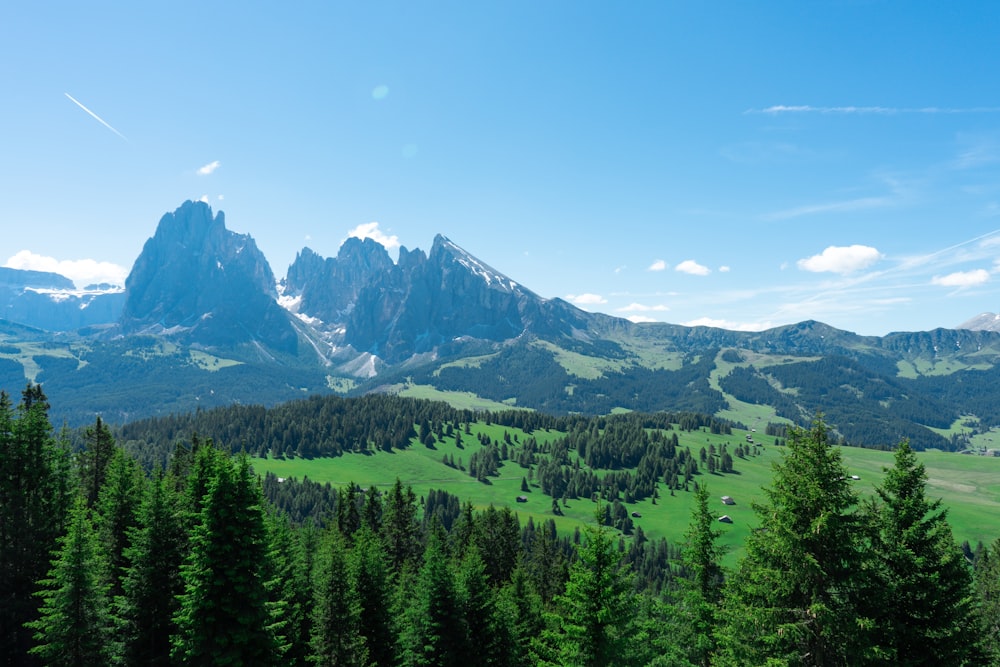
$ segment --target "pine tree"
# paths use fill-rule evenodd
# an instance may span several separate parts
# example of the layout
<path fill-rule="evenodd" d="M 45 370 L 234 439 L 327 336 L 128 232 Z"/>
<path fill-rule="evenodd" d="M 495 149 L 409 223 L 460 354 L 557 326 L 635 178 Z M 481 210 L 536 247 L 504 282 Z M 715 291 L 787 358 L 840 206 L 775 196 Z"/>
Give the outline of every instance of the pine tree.
<path fill-rule="evenodd" d="M 456 577 L 456 582 L 467 634 L 467 664 L 472 662 L 485 666 L 493 666 L 507 664 L 505 653 L 509 649 L 510 637 L 503 634 L 496 618 L 496 605 L 495 594 L 489 583 L 486 566 L 477 549 L 475 546 L 469 549 L 460 562 Z"/>
<path fill-rule="evenodd" d="M 123 644 L 123 662 L 127 665 L 155 667 L 165 667 L 170 664 L 171 636 L 176 634 L 177 628 L 174 618 L 178 608 L 178 597 L 184 591 L 180 571 L 185 556 L 187 537 L 181 512 L 181 500 L 174 488 L 173 480 L 157 472 L 147 486 L 138 514 L 137 525 L 130 533 L 129 546 L 124 552 L 128 567 L 122 584 L 123 594 L 116 602 L 116 612 Z"/>
<path fill-rule="evenodd" d="M 345 539 L 337 529 L 333 528 L 328 533 L 318 565 L 310 661 L 323 667 L 341 667 L 367 664 L 364 648 L 364 642 L 359 633 L 359 620 L 360 610 L 356 596 L 351 594 L 344 543 Z"/>
<path fill-rule="evenodd" d="M 854 510 L 857 501 L 837 448 L 830 445 L 826 426 L 818 417 L 809 431 L 797 430 L 790 435 L 786 453 L 775 465 L 771 486 L 765 490 L 766 502 L 753 505 L 761 524 L 746 541 L 745 554 L 727 583 L 719 635 L 719 652 L 715 665 L 860 665 L 869 657 L 871 620 L 858 614 L 858 573 L 864 570 L 858 519 Z"/>
<path fill-rule="evenodd" d="M 876 596 L 872 596 L 871 614 L 875 616 L 882 650 L 886 659 L 900 665 L 949 665 L 980 664 L 981 659 L 976 650 L 976 621 L 970 570 L 958 545 L 954 540 L 941 500 L 928 500 L 925 495 L 926 471 L 907 442 L 903 441 L 896 450 L 893 467 L 887 470 L 882 484 L 876 488 L 877 502 L 866 503 L 866 513 L 871 529 Z"/>
<path fill-rule="evenodd" d="M 172 658 L 180 663 L 226 665 L 278 665 L 279 653 L 271 607 L 268 575 L 273 574 L 259 482 L 253 474 L 246 456 L 241 456 L 236 463 L 228 459 L 219 460 L 204 496 L 198 522 L 192 534 L 190 552 L 181 571 L 185 586 L 175 618 L 179 630 L 173 641 Z"/>
<path fill-rule="evenodd" d="M 979 635 L 984 655 L 983 663 L 995 667 L 1000 664 L 1000 538 L 981 552 L 975 566 L 975 583 L 979 622 Z"/>
<path fill-rule="evenodd" d="M 313 573 L 316 556 L 320 550 L 320 531 L 310 523 L 294 529 L 287 515 L 269 515 L 272 559 L 276 563 L 278 584 L 272 592 L 272 596 L 281 608 L 281 629 L 283 650 L 282 661 L 284 665 L 292 667 L 303 667 L 308 663 L 312 625 L 312 612 L 315 606 Z"/>
<path fill-rule="evenodd" d="M 715 650 L 716 611 L 721 595 L 723 577 L 720 562 L 723 551 L 717 541 L 722 532 L 714 528 L 715 520 L 708 507 L 708 486 L 700 483 L 695 491 L 691 523 L 686 533 L 682 551 L 682 563 L 687 576 L 681 579 L 681 596 L 676 609 L 679 623 L 677 643 L 687 649 L 688 657 L 693 664 L 708 667 Z"/>
<path fill-rule="evenodd" d="M 414 598 L 406 612 L 406 631 L 401 640 L 403 651 L 402 664 L 406 667 L 464 667 L 469 664 L 468 655 L 467 633 L 451 564 L 438 531 L 431 531 L 424 554 L 423 565 L 417 578 Z"/>
<path fill-rule="evenodd" d="M 631 651 L 629 645 L 635 613 L 632 578 L 622 570 L 620 556 L 607 530 L 602 526 L 586 526 L 586 542 L 579 552 L 579 560 L 572 565 L 564 593 L 554 598 L 556 613 L 547 615 L 548 627 L 542 634 L 538 654 L 541 663 L 574 667 L 593 667 L 630 664 Z"/>
<path fill-rule="evenodd" d="M 407 565 L 412 565 L 418 562 L 420 551 L 420 532 L 417 517 L 416 497 L 411 487 L 404 487 L 401 481 L 399 477 L 386 497 L 382 517 L 382 530 L 392 569 L 398 573 Z"/>
<path fill-rule="evenodd" d="M 85 430 L 84 438 L 86 442 L 85 450 L 80 453 L 78 461 L 80 482 L 88 507 L 95 507 L 100 491 L 104 484 L 107 468 L 112 459 L 116 448 L 113 434 L 100 416 L 97 416 L 95 424 Z"/>
<path fill-rule="evenodd" d="M 129 544 L 129 533 L 137 525 L 137 515 L 142 498 L 145 479 L 137 462 L 120 448 L 116 448 L 107 467 L 104 485 L 100 489 L 95 507 L 97 529 L 107 563 L 106 575 L 111 586 L 110 594 L 113 598 L 122 594 L 122 580 L 125 575 L 126 561 L 125 552 Z"/>
<path fill-rule="evenodd" d="M 39 656 L 45 665 L 75 667 L 103 667 L 110 662 L 107 584 L 103 584 L 103 565 L 97 538 L 88 511 L 81 497 L 71 512 L 68 523 L 68 532 L 60 541 L 60 548 L 47 577 L 39 582 L 40 589 L 37 594 L 43 600 L 39 619 L 25 625 L 35 631 L 36 644 L 29 653 Z"/>
<path fill-rule="evenodd" d="M 0 664 L 19 665 L 28 660 L 27 653 L 33 642 L 32 632 L 24 627 L 25 622 L 37 620 L 40 601 L 33 593 L 37 588 L 37 582 L 45 577 L 58 540 L 65 532 L 66 518 L 72 503 L 73 493 L 68 444 L 54 438 L 48 416 L 49 404 L 39 385 L 28 385 L 16 410 L 7 394 L 0 391 L 0 648 Z"/>
<path fill-rule="evenodd" d="M 390 667 L 395 664 L 397 640 L 393 627 L 389 568 L 382 543 L 370 528 L 364 526 L 355 536 L 355 545 L 348 555 L 348 569 L 350 580 L 351 593 L 358 602 L 358 632 L 364 641 L 369 665 L 376 667 Z"/>
<path fill-rule="evenodd" d="M 504 643 L 507 654 L 507 665 L 531 665 L 531 645 L 534 638 L 540 635 L 544 626 L 542 597 L 533 589 L 524 566 L 520 565 L 512 572 L 510 582 L 501 589 L 497 597 L 497 622 L 499 626 L 500 641 Z"/>

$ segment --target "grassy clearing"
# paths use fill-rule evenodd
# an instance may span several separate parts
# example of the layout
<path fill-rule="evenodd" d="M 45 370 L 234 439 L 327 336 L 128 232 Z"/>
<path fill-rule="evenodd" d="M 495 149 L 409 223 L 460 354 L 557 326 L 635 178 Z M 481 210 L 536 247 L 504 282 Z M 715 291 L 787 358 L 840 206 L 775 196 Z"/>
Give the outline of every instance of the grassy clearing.
<path fill-rule="evenodd" d="M 475 435 L 482 432 L 501 442 L 508 431 L 515 448 L 528 436 L 542 442 L 562 436 L 558 433 L 538 432 L 529 434 L 495 425 L 473 424 L 470 434 L 462 434 L 463 449 L 456 448 L 454 438 L 444 438 L 431 449 L 416 442 L 405 451 L 304 460 L 255 459 L 254 464 L 259 473 L 270 471 L 281 477 L 303 478 L 340 485 L 353 482 L 362 486 L 390 487 L 397 477 L 414 488 L 419 497 L 432 489 L 444 489 L 479 508 L 490 506 L 511 506 L 524 523 L 530 515 L 536 522 L 552 518 L 562 534 L 591 522 L 597 505 L 589 499 L 571 500 L 560 508 L 562 515 L 552 514 L 552 500 L 531 483 L 529 493 L 521 490 L 522 477 L 528 478 L 529 472 L 510 460 L 504 463 L 498 477 L 485 484 L 441 462 L 446 455 L 465 464 L 480 445 Z M 942 499 L 957 540 L 988 543 L 1000 536 L 1000 458 L 962 455 L 942 452 L 922 452 L 918 456 L 928 472 L 927 496 Z M 773 462 L 781 456 L 782 448 L 773 446 L 773 439 L 758 433 L 753 438 L 765 444 L 759 455 L 733 461 L 737 474 L 701 474 L 695 480 L 707 485 L 716 515 L 728 514 L 734 523 L 717 525 L 722 532 L 719 542 L 729 550 L 724 563 L 734 566 L 746 537 L 758 521 L 752 505 L 765 499 L 763 489 L 771 482 Z M 642 516 L 632 520 L 651 538 L 663 537 L 672 542 L 680 542 L 690 522 L 693 493 L 679 491 L 672 495 L 661 483 L 658 500 L 647 499 L 627 507 Z M 843 447 L 842 456 L 850 474 L 860 477 L 854 483 L 860 495 L 869 497 L 893 461 L 891 452 Z M 730 452 L 745 439 L 742 431 L 729 436 L 702 432 L 678 433 L 681 446 L 688 446 L 696 457 L 703 446 L 727 444 Z M 723 495 L 731 496 L 737 504 L 728 506 L 720 502 Z M 527 502 L 516 503 L 518 495 L 527 496 Z"/>
<path fill-rule="evenodd" d="M 513 404 L 502 403 L 479 397 L 471 392 L 441 391 L 430 385 L 407 384 L 396 391 L 397 395 L 407 397 L 445 402 L 457 409 L 466 409 L 478 411 L 499 411 L 516 409 Z"/>
<path fill-rule="evenodd" d="M 21 341 L 15 342 L 4 340 L 4 351 L 0 353 L 0 358 L 8 358 L 22 365 L 26 379 L 31 382 L 35 382 L 38 374 L 42 371 L 35 357 L 76 358 L 81 366 L 86 364 L 79 361 L 79 356 L 72 346 L 61 347 L 41 342 L 25 342 Z"/>
<path fill-rule="evenodd" d="M 189 353 L 191 361 L 200 368 L 210 372 L 214 372 L 224 368 L 239 365 L 243 363 L 235 360 L 221 358 L 199 350 L 190 350 Z"/>

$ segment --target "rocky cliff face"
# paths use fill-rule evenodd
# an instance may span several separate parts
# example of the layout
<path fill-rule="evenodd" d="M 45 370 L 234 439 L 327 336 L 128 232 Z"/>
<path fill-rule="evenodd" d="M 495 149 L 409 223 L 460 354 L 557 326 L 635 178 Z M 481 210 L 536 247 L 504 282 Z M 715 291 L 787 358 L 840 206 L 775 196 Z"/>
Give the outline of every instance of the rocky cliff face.
<path fill-rule="evenodd" d="M 385 248 L 374 240 L 351 237 L 343 243 L 336 258 L 323 258 L 309 248 L 304 248 L 289 268 L 285 281 L 285 293 L 299 296 L 299 312 L 329 323 L 341 323 L 353 308 L 362 289 L 379 280 L 394 268 L 393 262 Z"/>
<path fill-rule="evenodd" d="M 226 230 L 223 212 L 213 215 L 207 203 L 187 201 L 175 211 L 162 217 L 153 237 L 147 241 L 126 282 L 127 296 L 120 322 L 123 332 L 175 335 L 189 342 L 222 347 L 258 342 L 272 349 L 291 353 L 297 349 L 297 334 L 288 313 L 277 304 L 274 274 L 251 237 Z"/>
<path fill-rule="evenodd" d="M 414 355 L 431 352 L 446 344 L 468 338 L 498 342 L 514 338 L 529 330 L 534 333 L 569 334 L 574 326 L 585 326 L 586 314 L 565 303 L 545 300 L 477 259 L 443 236 L 437 235 L 429 253 L 401 248 L 398 260 L 394 265 L 384 247 L 370 240 L 347 239 L 335 259 L 324 260 L 306 248 L 289 270 L 287 286 L 301 295 L 298 313 L 324 321 L 325 326 L 343 330 L 343 341 L 358 351 L 370 353 L 389 363 L 397 363 Z"/>

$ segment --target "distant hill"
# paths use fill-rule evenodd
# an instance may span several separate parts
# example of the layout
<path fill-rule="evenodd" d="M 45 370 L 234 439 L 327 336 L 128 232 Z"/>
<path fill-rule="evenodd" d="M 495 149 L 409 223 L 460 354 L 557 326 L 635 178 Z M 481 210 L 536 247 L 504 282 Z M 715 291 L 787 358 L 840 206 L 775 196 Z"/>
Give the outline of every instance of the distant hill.
<path fill-rule="evenodd" d="M 305 248 L 279 280 L 250 236 L 226 230 L 224 215 L 201 202 L 188 202 L 162 217 L 134 265 L 123 290 L 104 290 L 120 302 L 92 299 L 83 310 L 106 315 L 73 322 L 50 318 L 45 306 L 10 308 L 0 327 L 0 386 L 16 392 L 27 380 L 42 382 L 61 418 L 71 425 L 91 422 L 98 413 L 112 423 L 230 404 L 274 404 L 310 394 L 387 392 L 435 397 L 460 403 L 470 397 L 557 414 L 601 415 L 623 410 L 700 412 L 747 425 L 806 423 L 819 411 L 851 443 L 879 448 L 908 437 L 916 448 L 958 449 L 989 444 L 990 429 L 1000 424 L 1000 333 L 981 326 L 893 333 L 883 337 L 859 336 L 812 320 L 756 333 L 658 323 L 640 324 L 602 314 L 585 312 L 560 299 L 545 299 L 439 234 L 427 252 L 402 248 L 396 262 L 373 240 L 348 239 L 332 259 Z M 10 303 L 30 304 L 35 297 L 55 305 L 73 286 L 61 276 L 6 271 L 0 278 Z"/>

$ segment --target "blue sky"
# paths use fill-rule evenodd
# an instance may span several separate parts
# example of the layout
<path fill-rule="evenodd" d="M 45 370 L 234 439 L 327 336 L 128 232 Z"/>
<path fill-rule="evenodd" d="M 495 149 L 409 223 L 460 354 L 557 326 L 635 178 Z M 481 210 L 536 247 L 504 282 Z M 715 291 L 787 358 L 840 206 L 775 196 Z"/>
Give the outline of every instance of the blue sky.
<path fill-rule="evenodd" d="M 1000 310 L 1000 3 L 988 2 L 511 2 L 274 2 L 6 3 L 0 13 L 0 220 L 0 263 L 21 268 L 55 269 L 82 283 L 125 275 L 162 214 L 198 197 L 225 213 L 228 228 L 253 235 L 279 277 L 304 246 L 330 257 L 348 235 L 375 234 L 395 253 L 396 245 L 427 250 L 438 232 L 536 293 L 621 317 L 754 330 L 811 319 L 867 335 L 955 326 L 982 312 Z"/>

